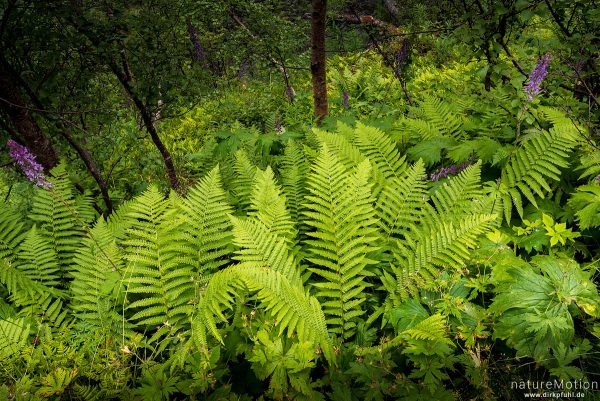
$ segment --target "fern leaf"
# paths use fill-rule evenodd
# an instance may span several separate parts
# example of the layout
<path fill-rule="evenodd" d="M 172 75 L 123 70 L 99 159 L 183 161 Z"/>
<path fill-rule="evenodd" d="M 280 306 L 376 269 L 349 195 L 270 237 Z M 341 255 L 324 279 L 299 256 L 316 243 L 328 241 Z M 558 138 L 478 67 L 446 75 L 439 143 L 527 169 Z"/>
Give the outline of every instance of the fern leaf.
<path fill-rule="evenodd" d="M 284 151 L 284 156 L 281 163 L 282 167 L 281 178 L 283 192 L 286 198 L 286 203 L 291 217 L 294 221 L 298 221 L 301 213 L 303 201 L 306 194 L 306 178 L 309 171 L 309 167 L 301 147 L 294 141 L 289 141 Z"/>
<path fill-rule="evenodd" d="M 125 296 L 120 289 L 121 279 L 124 269 L 124 263 L 121 250 L 117 245 L 112 231 L 104 220 L 99 220 L 83 243 L 83 245 L 75 257 L 74 262 L 76 266 L 72 274 L 74 279 L 70 287 L 72 294 L 71 306 L 77 317 L 94 327 L 110 330 L 117 334 L 125 323 L 120 313 L 121 306 Z M 130 327 L 130 323 L 126 323 L 126 328 Z"/>
<path fill-rule="evenodd" d="M 356 127 L 354 140 L 357 146 L 360 150 L 377 168 L 380 173 L 387 179 L 401 177 L 406 168 L 405 157 L 401 155 L 391 138 L 375 127 L 369 127 L 359 122 Z"/>
<path fill-rule="evenodd" d="M 239 149 L 235 154 L 234 169 L 236 174 L 233 187 L 241 209 L 246 212 L 251 204 L 251 196 L 257 169 L 248 158 L 245 152 Z"/>
<path fill-rule="evenodd" d="M 185 244 L 181 227 L 182 223 L 173 218 L 173 213 L 176 209 L 172 208 L 154 186 L 140 196 L 130 206 L 128 217 L 131 221 L 131 226 L 127 231 L 128 239 L 124 242 L 127 246 L 125 258 L 128 263 L 124 283 L 133 301 L 127 307 L 135 312 L 129 319 L 142 325 L 151 326 L 162 324 L 173 326 L 175 329 L 180 328 L 189 311 L 188 303 L 192 298 L 194 293 L 192 267 L 188 264 L 183 263 L 179 256 Z M 188 249 L 184 253 L 191 253 Z"/>
<path fill-rule="evenodd" d="M 366 266 L 375 262 L 366 256 L 376 248 L 372 245 L 376 238 L 376 221 L 369 181 L 370 165 L 367 159 L 361 163 L 354 174 L 349 173 L 337 157 L 328 149 L 327 145 L 323 145 L 320 155 L 315 164 L 308 181 L 310 195 L 306 197 L 306 224 L 314 228 L 308 235 L 314 239 L 307 241 L 309 256 L 308 260 L 316 266 L 310 270 L 325 280 L 313 283 L 318 289 L 317 296 L 323 300 L 328 323 L 331 331 L 347 339 L 354 334 L 357 320 L 364 312 L 360 306 L 366 299 L 364 291 L 368 284 L 363 279 L 370 274 Z"/>
<path fill-rule="evenodd" d="M 81 241 L 84 236 L 84 228 L 88 225 L 89 212 L 80 210 L 75 196 L 73 187 L 68 177 L 65 166 L 61 164 L 53 169 L 52 173 L 55 178 L 49 179 L 53 187 L 49 190 L 37 188 L 33 203 L 33 209 L 29 217 L 37 223 L 41 231 L 47 235 L 58 256 L 59 263 L 64 273 L 68 272 Z"/>
<path fill-rule="evenodd" d="M 181 206 L 186 223 L 184 227 L 186 234 L 186 240 L 192 265 L 198 276 L 199 284 L 204 285 L 213 273 L 217 271 L 227 263 L 228 256 L 232 252 L 231 241 L 232 236 L 229 215 L 233 212 L 233 208 L 227 203 L 227 197 L 222 185 L 219 166 L 215 166 L 195 187 L 190 190 L 187 197 L 183 202 Z"/>
<path fill-rule="evenodd" d="M 583 229 L 591 228 L 600 226 L 600 185 L 596 184 L 591 184 L 578 187 L 576 192 L 572 196 L 568 203 L 576 210 L 575 216 L 576 215 L 580 228 Z"/>
<path fill-rule="evenodd" d="M 272 232 L 266 227 L 258 221 L 254 219 L 240 219 L 235 217 L 231 217 L 233 226 L 234 244 L 240 248 L 236 253 L 235 259 L 239 261 L 243 264 L 251 263 L 253 265 L 271 269 L 279 272 L 292 283 L 297 284 L 300 282 L 300 277 L 298 263 L 295 259 L 290 249 L 285 237 L 276 234 Z"/>
<path fill-rule="evenodd" d="M 546 192 L 552 191 L 548 180 L 560 181 L 560 168 L 565 168 L 569 166 L 568 159 L 569 153 L 576 143 L 571 132 L 554 129 L 548 130 L 531 137 L 516 151 L 502 171 L 501 178 L 501 184 L 498 189 L 499 193 L 494 195 L 496 199 L 504 204 L 505 216 L 506 221 L 510 223 L 512 203 L 521 205 L 521 193 L 525 196 L 530 203 L 537 207 L 536 196 L 544 198 Z M 521 213 L 522 207 L 518 206 L 517 210 Z"/>
<path fill-rule="evenodd" d="M 273 172 L 269 166 L 265 171 L 258 170 L 256 174 L 255 181 L 251 197 L 251 210 L 249 215 L 261 222 L 268 232 L 289 240 L 293 240 L 296 233 L 293 220 L 287 210 L 285 197 L 281 194 L 281 190 L 276 183 Z"/>
<path fill-rule="evenodd" d="M 428 227 L 416 237 L 420 240 L 415 242 L 410 239 L 406 244 L 398 241 L 397 266 L 393 268 L 396 275 L 396 288 L 392 298 L 396 305 L 412 296 L 417 298 L 419 287 L 416 283 L 432 283 L 434 278 L 438 276 L 440 269 L 449 268 L 457 268 L 465 265 L 465 261 L 469 256 L 469 249 L 475 248 L 478 237 L 484 234 L 492 228 L 496 215 L 467 215 L 457 222 L 447 221 L 441 222 L 439 227 Z"/>
<path fill-rule="evenodd" d="M 426 182 L 422 179 L 426 174 L 424 163 L 420 160 L 412 166 L 408 168 L 400 178 L 390 180 L 389 184 L 384 188 L 378 200 L 376 208 L 380 226 L 383 231 L 387 234 L 388 238 L 394 237 L 401 238 L 405 235 L 407 231 L 415 229 L 416 225 L 421 222 L 424 213 L 423 206 L 429 199 L 426 188 Z"/>
<path fill-rule="evenodd" d="M 232 309 L 234 300 L 239 290 L 248 290 L 256 293 L 266 310 L 276 321 L 282 334 L 285 330 L 290 337 L 295 331 L 301 341 L 311 341 L 320 346 L 329 362 L 333 360 L 331 346 L 323 312 L 317 299 L 307 294 L 301 286 L 291 284 L 288 279 L 279 272 L 274 270 L 245 264 L 233 266 L 218 272 L 213 276 L 199 305 L 198 314 L 195 318 L 194 323 L 195 329 L 203 333 L 207 327 L 216 339 L 223 341 L 216 324 L 220 322 L 226 322 L 225 311 Z M 204 342 L 205 337 L 201 335 L 199 339 Z"/>
<path fill-rule="evenodd" d="M 10 318 L 6 319 L 0 320 L 0 356 L 3 360 L 19 353 L 25 346 L 27 344 L 30 332 L 30 325 L 25 323 L 25 319 L 19 319 Z"/>

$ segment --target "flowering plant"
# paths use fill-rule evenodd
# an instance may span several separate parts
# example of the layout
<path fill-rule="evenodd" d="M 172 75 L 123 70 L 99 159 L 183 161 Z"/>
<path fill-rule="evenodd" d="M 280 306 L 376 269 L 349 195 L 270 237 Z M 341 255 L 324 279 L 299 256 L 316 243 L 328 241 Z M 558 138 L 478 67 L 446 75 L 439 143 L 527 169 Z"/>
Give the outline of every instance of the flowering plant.
<path fill-rule="evenodd" d="M 528 101 L 532 101 L 534 97 L 540 92 L 541 88 L 541 83 L 547 75 L 547 69 L 550 63 L 551 53 L 546 53 L 543 57 L 539 59 L 535 67 L 529 76 L 529 83 L 525 87 L 525 91 L 527 94 Z"/>
<path fill-rule="evenodd" d="M 42 166 L 35 161 L 35 156 L 29 152 L 27 148 L 19 144 L 12 139 L 7 142 L 7 145 L 10 151 L 9 154 L 22 169 L 29 180 L 39 186 L 45 188 L 51 188 L 52 184 L 46 180 Z"/>

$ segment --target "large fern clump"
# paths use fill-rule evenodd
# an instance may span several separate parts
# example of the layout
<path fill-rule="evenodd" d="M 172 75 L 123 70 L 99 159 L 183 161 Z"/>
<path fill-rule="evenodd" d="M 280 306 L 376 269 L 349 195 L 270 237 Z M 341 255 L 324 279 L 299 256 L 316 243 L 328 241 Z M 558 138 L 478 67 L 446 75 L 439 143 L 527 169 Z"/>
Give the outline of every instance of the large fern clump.
<path fill-rule="evenodd" d="M 41 398 L 66 393 L 75 398 L 122 398 L 217 397 L 237 392 L 229 384 L 242 371 L 272 399 L 350 399 L 353 392 L 366 399 L 450 399 L 459 395 L 452 388 L 456 369 L 465 369 L 471 385 L 491 394 L 489 359 L 494 358 L 497 346 L 517 359 L 532 360 L 551 377 L 585 379 L 585 353 L 596 346 L 600 300 L 594 278 L 594 262 L 574 262 L 590 257 L 589 242 L 598 226 L 598 184 L 589 179 L 595 170 L 588 165 L 581 177 L 589 180 L 571 191 L 564 201 L 557 193 L 579 143 L 576 130 L 554 111 L 539 111 L 548 124 L 529 131 L 492 155 L 492 145 L 472 132 L 475 117 L 464 116 L 477 106 L 466 102 L 455 104 L 428 97 L 390 131 L 359 123 L 338 123 L 335 129 L 315 129 L 302 140 L 291 140 L 270 164 L 242 148 L 220 160 L 210 160 L 201 179 L 184 194 L 164 193 L 153 185 L 106 217 L 95 214 L 88 194 L 77 194 L 63 165 L 54 170 L 50 188 L 37 189 L 29 217 L 18 216 L 7 208 L 0 211 L 0 353 L 10 367 L 1 376 L 11 384 L 0 391 L 31 390 Z M 48 353 L 56 356 L 55 364 L 39 364 Z M 446 162 L 461 162 L 460 168 L 443 167 Z M 574 208 L 560 215 L 557 204 Z M 28 382 L 32 370 L 38 379 Z"/>

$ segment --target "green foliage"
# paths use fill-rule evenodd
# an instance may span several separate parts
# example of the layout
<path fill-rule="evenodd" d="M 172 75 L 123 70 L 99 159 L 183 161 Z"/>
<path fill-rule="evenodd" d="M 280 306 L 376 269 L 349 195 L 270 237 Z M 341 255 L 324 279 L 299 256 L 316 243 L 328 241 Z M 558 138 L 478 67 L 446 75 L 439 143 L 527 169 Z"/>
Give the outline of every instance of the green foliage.
<path fill-rule="evenodd" d="M 391 42 L 366 23 L 357 24 L 353 45 L 375 38 L 381 54 L 369 51 L 328 59 L 330 117 L 313 130 L 310 86 L 305 73 L 304 35 L 292 25 L 305 26 L 305 4 L 236 1 L 221 3 L 173 4 L 159 1 L 151 7 L 110 2 L 102 7 L 83 3 L 74 15 L 68 3 L 15 10 L 36 29 L 16 29 L 10 13 L 3 41 L 45 45 L 25 54 L 7 46 L 2 65 L 17 65 L 47 108 L 48 120 L 37 105 L 30 110 L 66 162 L 52 172 L 50 189 L 17 182 L 17 170 L 9 167 L 0 174 L 0 189 L 6 198 L 0 213 L 0 399 L 32 399 L 381 400 L 522 399 L 501 383 L 532 380 L 589 380 L 598 365 L 599 310 L 598 280 L 600 201 L 596 106 L 588 92 L 598 75 L 589 61 L 576 70 L 580 54 L 593 61 L 592 35 L 583 22 L 598 8 L 577 2 L 508 2 L 504 5 L 465 3 L 459 14 L 436 5 L 402 4 L 402 28 L 391 28 Z M 99 196 L 80 189 L 96 187 L 55 127 L 62 120 L 97 162 L 117 209 L 109 215 L 98 215 Z M 165 194 L 166 182 L 153 141 L 140 134 L 136 96 L 144 104 L 171 154 L 183 186 L 181 193 Z M 523 91 L 527 72 L 547 49 L 553 49 L 552 64 L 539 94 L 530 102 Z M 344 35 L 352 24 L 337 24 L 339 15 L 350 16 L 340 2 L 330 14 L 328 48 L 347 51 Z M 285 67 L 295 89 L 294 102 L 288 102 L 282 89 L 289 83 L 265 70 L 267 62 Z M 569 19 L 572 36 L 547 28 L 554 18 L 547 4 Z M 112 74 L 130 67 L 130 94 Z M 196 48 L 189 37 L 194 29 L 205 53 L 201 60 L 189 56 Z M 405 63 L 390 69 L 404 43 L 409 46 Z M 459 35 L 440 30 L 434 19 L 441 16 Z M 390 16 L 383 6 L 370 11 L 385 22 Z M 54 22 L 31 13 L 48 10 Z M 111 113 L 94 115 L 95 106 Z M 48 44 L 37 37 L 47 30 Z M 21 87 L 25 103 L 31 94 Z"/>
<path fill-rule="evenodd" d="M 581 377 L 581 373 L 577 367 L 565 367 L 574 357 L 564 362 L 574 344 L 573 304 L 587 314 L 595 317 L 599 315 L 600 299 L 596 286 L 590 279 L 590 273 L 581 269 L 576 262 L 568 259 L 558 259 L 547 256 L 539 256 L 532 259 L 531 265 L 521 261 L 517 264 L 510 263 L 510 259 L 494 268 L 497 295 L 489 309 L 499 317 L 494 336 L 507 340 L 508 345 L 516 349 L 518 357 L 529 356 L 544 365 L 552 368 L 563 367 L 555 372 L 561 376 L 572 377 Z"/>
<path fill-rule="evenodd" d="M 324 144 L 307 182 L 310 193 L 306 198 L 306 208 L 307 224 L 315 229 L 307 234 L 314 239 L 307 241 L 309 255 L 307 259 L 317 266 L 309 270 L 324 279 L 313 284 L 318 289 L 317 295 L 322 301 L 330 330 L 345 339 L 353 335 L 357 319 L 365 313 L 361 306 L 365 300 L 364 291 L 368 285 L 365 278 L 373 274 L 367 267 L 375 262 L 366 255 L 376 249 L 372 244 L 376 240 L 375 215 L 368 178 L 371 170 L 368 160 L 360 163 L 355 173 L 349 173 Z"/>

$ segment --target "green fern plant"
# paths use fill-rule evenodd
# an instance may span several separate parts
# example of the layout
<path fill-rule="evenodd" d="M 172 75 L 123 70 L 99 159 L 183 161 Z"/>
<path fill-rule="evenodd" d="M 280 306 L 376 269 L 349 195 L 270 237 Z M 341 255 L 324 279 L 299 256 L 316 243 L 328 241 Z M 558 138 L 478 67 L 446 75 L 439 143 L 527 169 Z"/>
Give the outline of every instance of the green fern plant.
<path fill-rule="evenodd" d="M 21 318 L 8 318 L 0 320 L 0 357 L 4 360 L 15 355 L 18 355 L 28 342 L 30 333 L 30 324 L 26 323 L 25 319 Z"/>
<path fill-rule="evenodd" d="M 85 234 L 85 229 L 95 215 L 91 205 L 90 199 L 81 199 L 75 196 L 73 185 L 70 181 L 64 165 L 62 164 L 52 170 L 53 177 L 50 181 L 53 187 L 48 190 L 37 187 L 33 203 L 32 211 L 28 217 L 38 224 L 39 228 L 50 241 L 57 254 L 59 264 L 64 275 L 72 266 L 73 259 Z"/>
<path fill-rule="evenodd" d="M 377 262 L 368 258 L 368 254 L 376 250 L 374 242 L 377 238 L 375 213 L 369 180 L 371 172 L 369 160 L 360 163 L 354 173 L 347 170 L 342 163 L 329 149 L 327 145 L 323 145 L 319 156 L 308 179 L 308 187 L 310 194 L 306 198 L 305 224 L 315 229 L 307 233 L 312 239 L 307 241 L 308 259 L 314 266 L 308 269 L 322 279 L 313 283 L 317 290 L 317 296 L 322 300 L 330 331 L 345 339 L 353 336 L 358 321 L 365 312 L 361 305 L 366 299 L 365 290 L 369 285 L 365 278 L 374 274 L 367 266 Z"/>
<path fill-rule="evenodd" d="M 600 185 L 596 184 L 590 184 L 578 187 L 575 193 L 571 197 L 569 201 L 570 206 L 576 210 L 575 214 L 581 229 L 600 227 Z"/>
<path fill-rule="evenodd" d="M 203 286 L 209 280 L 212 274 L 228 263 L 228 258 L 232 252 L 231 241 L 231 223 L 228 215 L 234 211 L 227 201 L 227 195 L 223 187 L 219 166 L 217 166 L 201 179 L 199 183 L 190 190 L 187 197 L 181 202 L 181 208 L 185 222 L 184 227 L 186 246 L 181 250 L 185 249 L 189 252 L 184 256 L 192 266 L 196 276 L 196 285 Z"/>
<path fill-rule="evenodd" d="M 124 290 L 120 284 L 124 270 L 123 250 L 117 245 L 116 240 L 107 223 L 101 219 L 90 232 L 88 237 L 83 241 L 83 245 L 74 259 L 75 268 L 72 274 L 73 278 L 70 288 L 72 294 L 71 307 L 78 318 L 87 325 L 114 334 L 122 333 L 125 329 L 129 330 L 131 325 L 122 314 L 122 307 L 124 299 Z"/>
<path fill-rule="evenodd" d="M 547 193 L 551 191 L 550 182 L 560 180 L 561 173 L 560 168 L 565 168 L 569 165 L 568 161 L 569 153 L 576 144 L 574 130 L 562 127 L 540 132 L 530 137 L 523 144 L 510 158 L 507 164 L 502 171 L 501 177 L 498 185 L 492 189 L 491 196 L 495 197 L 495 202 L 501 205 L 506 223 L 511 221 L 513 203 L 520 217 L 523 217 L 523 204 L 522 195 L 537 208 L 536 196 L 544 198 Z"/>
<path fill-rule="evenodd" d="M 306 195 L 305 186 L 306 178 L 309 171 L 309 167 L 304 152 L 298 142 L 290 140 L 284 150 L 284 155 L 281 159 L 280 170 L 280 174 L 283 194 L 285 195 L 287 208 L 293 221 L 298 221 L 301 214 L 304 196 Z"/>
<path fill-rule="evenodd" d="M 159 330 L 153 339 L 165 332 L 177 331 L 183 327 L 191 311 L 190 303 L 194 295 L 194 289 L 192 267 L 193 261 L 180 258 L 186 244 L 183 239 L 184 234 L 182 228 L 183 222 L 174 216 L 178 200 L 173 198 L 166 200 L 154 186 L 140 196 L 130 205 L 127 217 L 131 225 L 127 231 L 125 259 L 127 262 L 122 280 L 125 287 L 127 308 L 131 313 L 129 319 L 139 325 L 146 327 L 154 327 L 158 325 L 164 330 Z M 186 250 L 183 254 L 192 254 L 193 250 Z"/>

